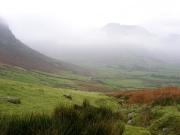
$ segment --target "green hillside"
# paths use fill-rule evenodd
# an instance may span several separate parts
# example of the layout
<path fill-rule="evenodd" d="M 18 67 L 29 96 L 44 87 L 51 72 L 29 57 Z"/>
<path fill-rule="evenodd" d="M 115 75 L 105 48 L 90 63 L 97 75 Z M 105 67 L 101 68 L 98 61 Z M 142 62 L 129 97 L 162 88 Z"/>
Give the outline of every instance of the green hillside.
<path fill-rule="evenodd" d="M 97 106 L 101 106 L 105 105 L 113 109 L 117 108 L 117 104 L 112 98 L 108 97 L 101 93 L 90 92 L 76 91 L 70 89 L 54 88 L 46 86 L 34 84 L 30 84 L 16 81 L 13 81 L 5 79 L 0 79 L 0 112 L 3 113 L 11 113 L 9 114 L 17 113 L 21 113 L 40 112 L 38 113 L 45 112 L 49 112 L 53 111 L 54 108 L 59 105 L 63 105 L 68 106 L 74 104 L 82 104 L 83 100 L 85 99 L 89 100 L 91 104 Z M 10 98 L 20 98 L 22 104 L 16 105 L 8 102 L 5 100 L 9 97 Z M 65 97 L 63 96 L 65 95 L 71 95 L 72 99 L 72 100 Z"/>
<path fill-rule="evenodd" d="M 97 88 L 98 81 L 91 80 L 87 77 L 65 72 L 60 75 L 55 75 L 41 72 L 24 70 L 24 69 L 8 67 L 1 67 L 0 70 L 0 116 L 8 116 L 9 121 L 16 122 L 12 120 L 16 120 L 17 124 L 21 124 L 16 128 L 19 128 L 23 125 L 19 122 L 27 121 L 28 123 L 29 118 L 24 116 L 32 113 L 37 114 L 42 114 L 36 118 L 42 117 L 44 119 L 49 119 L 49 116 L 44 116 L 44 114 L 51 115 L 54 111 L 57 106 L 66 107 L 73 107 L 73 105 L 79 106 L 79 108 L 83 104 L 84 100 L 89 101 L 90 105 L 96 108 L 103 107 L 107 108 L 114 112 L 118 113 L 118 118 L 122 125 L 117 129 L 110 127 L 113 132 L 112 135 L 115 135 L 116 129 L 120 133 L 124 125 L 123 135 L 135 135 L 135 133 L 138 135 L 163 135 L 163 128 L 168 129 L 169 135 L 179 135 L 180 112 L 180 108 L 179 104 L 174 104 L 162 106 L 160 105 L 151 106 L 144 104 L 121 104 L 123 98 L 121 99 L 117 99 L 108 96 L 104 93 L 97 92 L 79 91 L 83 89 L 81 85 L 87 86 L 85 85 L 89 83 Z M 113 116 L 110 117 L 108 110 L 99 110 L 102 114 L 107 113 L 111 120 L 112 124 L 119 125 L 116 124 L 117 120 L 112 120 Z M 94 109 L 93 115 L 97 115 L 97 118 L 99 118 L 99 114 L 95 114 L 98 110 Z M 130 123 L 128 114 L 133 114 Z M 11 119 L 11 115 L 16 115 L 16 117 Z M 4 117 L 0 123 L 4 121 L 7 122 Z M 67 113 L 71 113 L 67 110 L 63 110 Z M 103 127 L 103 130 L 107 130 L 107 127 Z M 102 86 L 107 85 L 100 82 Z M 18 102 L 14 102 L 14 100 L 18 100 Z M 13 126 L 10 123 L 9 127 Z M 83 112 L 78 112 L 79 113 L 85 113 Z"/>
<path fill-rule="evenodd" d="M 156 88 L 174 86 L 179 87 L 180 85 L 180 74 L 179 67 L 177 66 L 167 66 L 159 68 L 151 69 L 143 69 L 136 67 L 138 68 L 124 68 L 120 66 L 114 65 L 110 65 L 112 66 L 100 66 L 96 67 L 97 71 L 97 73 L 95 77 L 94 76 L 94 80 L 99 81 L 106 86 L 107 86 L 115 90 L 124 89 L 133 89 L 152 88 Z"/>

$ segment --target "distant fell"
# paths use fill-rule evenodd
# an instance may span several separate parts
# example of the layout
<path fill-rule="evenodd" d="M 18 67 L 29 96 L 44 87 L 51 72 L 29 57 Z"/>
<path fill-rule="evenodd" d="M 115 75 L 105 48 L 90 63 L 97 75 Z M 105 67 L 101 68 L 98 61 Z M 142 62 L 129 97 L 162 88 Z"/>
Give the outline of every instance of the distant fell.
<path fill-rule="evenodd" d="M 108 34 L 112 34 L 127 35 L 137 35 L 135 36 L 140 35 L 151 35 L 151 33 L 149 31 L 142 27 L 137 25 L 121 25 L 118 23 L 109 23 L 105 25 L 102 29 L 102 31 L 104 31 Z"/>

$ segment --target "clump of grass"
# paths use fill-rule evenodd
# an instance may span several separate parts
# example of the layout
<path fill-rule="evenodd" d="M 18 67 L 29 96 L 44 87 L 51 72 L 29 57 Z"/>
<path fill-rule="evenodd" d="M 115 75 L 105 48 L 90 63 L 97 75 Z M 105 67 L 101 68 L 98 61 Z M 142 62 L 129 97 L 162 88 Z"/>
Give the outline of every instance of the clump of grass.
<path fill-rule="evenodd" d="M 180 112 L 180 105 L 175 106 L 177 107 L 178 112 Z"/>
<path fill-rule="evenodd" d="M 102 107 L 98 108 L 91 106 L 87 100 L 85 100 L 82 106 L 78 106 L 78 105 L 70 107 L 59 107 L 55 108 L 54 112 L 51 116 L 43 114 L 35 114 L 19 116 L 1 116 L 0 119 L 0 131 L 1 135 L 56 135 L 122 135 L 122 134 L 124 130 L 124 126 L 120 118 L 118 113 L 113 113 L 110 109 L 104 108 Z"/>
<path fill-rule="evenodd" d="M 47 135 L 52 132 L 51 130 L 53 126 L 52 121 L 52 120 L 48 115 L 40 114 L 42 115 L 36 114 L 30 114 L 32 115 L 27 115 L 21 116 L 17 115 L 9 116 L 1 116 L 0 119 L 0 131 L 1 135 L 37 135 L 35 134 L 42 135 Z"/>

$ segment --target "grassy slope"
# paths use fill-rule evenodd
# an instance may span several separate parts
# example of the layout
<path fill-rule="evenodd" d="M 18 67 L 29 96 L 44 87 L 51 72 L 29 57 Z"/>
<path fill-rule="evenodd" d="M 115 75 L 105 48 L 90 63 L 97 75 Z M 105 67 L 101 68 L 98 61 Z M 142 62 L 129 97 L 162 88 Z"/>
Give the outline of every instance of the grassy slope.
<path fill-rule="evenodd" d="M 55 88 L 66 88 L 79 90 L 90 91 L 105 91 L 109 90 L 107 87 L 100 83 L 91 81 L 88 76 L 83 76 L 78 74 L 74 74 L 70 72 L 62 72 L 57 75 L 53 74 L 46 73 L 42 72 L 34 71 L 30 71 L 19 68 L 5 67 L 1 67 L 0 65 L 0 78 L 4 79 L 13 80 L 26 83 L 35 84 L 39 84 Z"/>
<path fill-rule="evenodd" d="M 8 80 L 4 79 L 0 79 L 0 99 L 1 97 L 0 104 L 0 112 L 3 113 L 19 113 L 40 112 L 50 112 L 59 104 L 66 105 L 77 104 L 81 104 L 84 99 L 86 99 L 90 100 L 91 104 L 92 104 L 96 106 L 100 105 L 104 105 L 108 106 L 112 108 L 116 108 L 117 104 L 112 98 L 108 97 L 103 94 L 99 93 L 89 92 L 76 91 L 68 89 L 59 89 L 41 85 L 24 83 L 21 82 Z M 3 100 L 5 98 L 9 96 L 12 97 L 16 97 L 20 98 L 22 103 L 18 105 L 13 104 Z M 70 94 L 72 97 L 72 101 L 68 99 L 66 99 L 63 95 L 66 94 Z"/>
<path fill-rule="evenodd" d="M 92 105 L 97 106 L 107 106 L 114 110 L 120 110 L 126 118 L 128 113 L 135 112 L 135 119 L 134 117 L 135 123 L 132 125 L 127 125 L 125 130 L 124 135 L 134 135 L 135 133 L 139 135 L 150 135 L 149 128 L 152 124 L 151 130 L 158 126 L 154 125 L 158 122 L 155 121 L 163 120 L 167 117 L 164 116 L 170 116 L 174 117 L 176 116 L 180 116 L 179 109 L 178 110 L 179 105 L 177 106 L 168 106 L 162 107 L 156 106 L 152 108 L 152 111 L 155 116 L 151 123 L 149 127 L 145 128 L 141 127 L 141 124 L 139 124 L 139 118 L 141 115 L 141 110 L 142 106 L 130 106 L 120 107 L 114 99 L 106 96 L 102 93 L 92 92 L 85 92 L 71 89 L 67 84 L 71 84 L 73 88 L 76 86 L 76 81 L 84 82 L 88 82 L 88 78 L 81 76 L 74 75 L 69 73 L 63 73 L 59 76 L 54 75 L 35 72 L 26 71 L 19 69 L 1 69 L 0 72 L 0 113 L 7 114 L 17 114 L 34 112 L 43 113 L 41 112 L 47 113 L 51 113 L 56 106 L 60 104 L 60 105 L 64 105 L 69 106 L 73 104 L 82 104 L 83 99 L 88 99 Z M 17 97 L 21 98 L 21 104 L 17 105 L 8 102 L 3 99 L 9 96 L 12 97 Z M 67 99 L 62 95 L 67 94 L 72 95 L 72 100 Z M 162 128 L 158 129 L 155 129 L 160 135 Z M 175 133 L 171 135 L 176 135 Z M 172 125 L 175 126 L 177 125 Z"/>
<path fill-rule="evenodd" d="M 148 71 L 138 70 L 130 70 L 118 68 L 106 68 L 102 67 L 100 71 L 98 71 L 96 75 L 92 77 L 84 76 L 75 74 L 68 72 L 64 72 L 58 75 L 43 73 L 42 72 L 28 71 L 20 69 L 8 68 L 4 68 L 0 67 L 0 78 L 13 80 L 27 83 L 40 84 L 56 88 L 67 88 L 80 90 L 97 91 L 107 91 L 111 90 L 128 89 L 149 88 L 153 88 L 169 86 L 180 86 L 180 74 L 179 69 L 178 69 L 174 67 Z"/>
<path fill-rule="evenodd" d="M 76 75 L 75 75 L 68 73 L 62 73 L 62 75 L 57 75 L 45 73 L 41 72 L 29 71 L 21 69 L 9 67 L 8 68 L 4 67 L 1 67 L 0 70 L 0 77 L 4 79 L 14 80 L 17 81 L 28 83 L 36 84 L 40 84 L 49 86 L 53 87 L 57 87 L 62 85 L 63 86 L 67 85 L 67 87 L 73 85 L 73 80 L 86 81 L 87 79 L 87 77 Z"/>
<path fill-rule="evenodd" d="M 125 133 L 124 131 L 123 135 L 151 135 L 149 131 L 146 129 L 141 127 L 129 126 L 131 125 L 126 125 L 125 129 Z"/>

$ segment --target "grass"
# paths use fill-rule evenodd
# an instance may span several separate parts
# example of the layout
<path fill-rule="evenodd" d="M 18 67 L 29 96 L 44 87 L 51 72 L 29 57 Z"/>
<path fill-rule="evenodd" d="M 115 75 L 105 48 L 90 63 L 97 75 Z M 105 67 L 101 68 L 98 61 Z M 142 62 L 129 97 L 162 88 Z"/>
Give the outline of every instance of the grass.
<path fill-rule="evenodd" d="M 65 88 L 81 90 L 94 91 L 109 91 L 122 89 L 126 89 L 130 90 L 146 88 L 157 88 L 171 86 L 180 86 L 180 75 L 179 68 L 173 67 L 149 70 L 133 70 L 120 68 L 108 67 L 100 67 L 101 70 L 97 70 L 96 74 L 95 74 L 91 76 L 85 76 L 68 72 L 62 72 L 57 75 L 42 72 L 34 71 L 29 71 L 16 67 L 17 68 L 9 67 L 5 67 L 1 66 L 0 69 L 0 78 L 28 83 L 45 85 L 50 87 L 59 88 Z M 90 79 L 92 76 L 93 80 Z"/>
<path fill-rule="evenodd" d="M 179 107 L 180 103 L 179 101 L 180 97 L 180 89 L 175 87 L 168 87 L 170 88 L 153 89 L 149 89 L 137 91 L 131 91 L 115 92 L 109 95 L 112 95 L 116 97 L 121 101 L 122 100 L 123 100 L 124 104 L 121 104 L 121 108 L 125 111 L 122 112 L 128 116 L 129 113 L 133 113 L 133 118 L 131 119 L 132 123 L 130 125 L 126 125 L 124 135 L 142 135 L 146 134 L 153 135 L 180 135 L 180 125 L 180 111 Z M 126 118 L 126 123 L 128 120 L 128 118 Z"/>
<path fill-rule="evenodd" d="M 151 135 L 151 134 L 147 129 L 140 127 L 133 126 L 129 125 L 126 125 L 125 129 L 125 133 L 124 131 L 123 135 Z"/>
<path fill-rule="evenodd" d="M 77 75 L 70 73 L 62 73 L 62 75 L 57 75 L 46 73 L 35 71 L 30 71 L 19 69 L 14 68 L 10 67 L 1 67 L 0 70 L 0 77 L 4 79 L 14 80 L 17 81 L 34 84 L 40 84 L 52 87 L 70 87 L 74 85 L 75 88 L 75 86 L 73 80 L 82 81 L 88 80 L 87 79 L 87 78 L 83 76 Z"/>
<path fill-rule="evenodd" d="M 115 89 L 122 88 L 139 88 L 143 86 L 143 81 L 135 79 L 118 79 L 120 80 L 116 79 L 108 79 L 110 80 L 106 79 L 108 80 L 104 81 L 105 84 Z"/>
<path fill-rule="evenodd" d="M 97 67 L 97 74 L 95 77 L 104 82 L 104 85 L 108 86 L 114 89 L 114 90 L 125 89 L 132 90 L 136 89 L 149 88 L 158 88 L 163 87 L 174 86 L 179 87 L 180 85 L 180 72 L 178 67 L 164 67 L 148 70 L 134 69 L 117 67 L 113 66 L 109 67 L 105 66 L 100 66 L 102 67 Z"/>
<path fill-rule="evenodd" d="M 123 135 L 163 135 L 163 128 L 169 128 L 169 135 L 179 135 L 179 126 L 180 106 L 179 101 L 180 89 L 175 87 L 151 89 L 147 88 L 144 90 L 137 90 L 142 85 L 140 81 L 135 79 L 137 73 L 142 77 L 146 74 L 139 71 L 131 73 L 135 78 L 127 77 L 125 72 L 120 78 L 119 74 L 112 74 L 118 78 L 108 78 L 109 82 L 107 83 L 107 78 L 93 78 L 93 80 L 89 80 L 89 77 L 81 76 L 69 73 L 61 73 L 61 75 L 56 75 L 33 71 L 27 71 L 22 69 L 6 68 L 0 68 L 0 126 L 0 130 L 5 132 L 4 134 L 12 135 L 16 134 L 20 135 L 25 133 L 30 135 L 34 134 L 41 135 L 41 134 L 46 135 L 56 134 L 62 130 L 61 134 L 68 135 L 68 134 L 99 135 L 117 135 L 116 133 L 121 134 L 123 129 Z M 114 91 L 109 95 L 98 92 L 79 91 L 81 90 L 85 90 L 106 91 L 104 85 L 115 88 L 109 90 L 116 90 L 123 87 L 128 89 L 130 85 L 132 89 L 131 91 Z M 132 123 L 128 123 L 128 113 L 133 113 Z M 84 118 L 92 118 L 94 123 L 84 121 Z M 65 116 L 65 123 L 62 123 L 62 120 L 59 114 Z M 159 83 L 157 78 L 163 76 L 157 75 L 150 78 L 156 78 L 157 83 Z M 61 122 L 57 125 L 63 125 L 57 127 L 55 122 Z M 120 80 L 115 80 L 119 78 L 124 79 L 124 81 Z M 77 121 L 73 124 L 68 121 Z M 104 113 L 109 115 L 101 117 Z M 124 123 L 126 123 L 125 130 L 123 127 Z M 63 95 L 67 95 L 73 98 L 69 98 Z M 82 103 L 83 105 L 86 109 L 82 109 Z M 85 107 L 91 105 L 89 109 Z M 71 116 L 76 116 L 74 120 Z M 136 85 L 136 90 L 133 89 Z M 90 103 L 83 102 L 84 100 Z M 120 114 L 117 118 L 117 113 Z"/>
<path fill-rule="evenodd" d="M 38 114 L 24 115 L 20 117 L 21 116 L 16 116 L 14 115 L 6 117 L 7 116 L 1 116 L 0 119 L 0 131 L 1 135 L 56 135 L 122 135 L 124 128 L 123 124 L 120 118 L 118 113 L 113 113 L 110 109 L 104 108 L 98 108 L 91 106 L 86 99 L 84 103 L 83 101 L 83 106 L 79 106 L 75 105 L 71 107 L 62 107 L 62 106 L 55 108 L 55 109 L 52 115 Z"/>
<path fill-rule="evenodd" d="M 117 102 L 110 97 L 106 96 L 105 95 L 101 93 L 91 92 L 75 91 L 70 89 L 64 89 L 48 87 L 48 86 L 32 84 L 24 83 L 17 81 L 8 80 L 4 79 L 0 79 L 0 113 L 7 113 L 11 114 L 16 113 L 16 114 L 20 113 L 39 112 L 52 112 L 54 108 L 55 107 L 60 104 L 60 105 L 64 105 L 67 106 L 73 104 L 81 104 L 84 99 L 90 100 L 90 103 L 95 106 L 101 106 L 105 105 L 113 109 L 118 107 L 116 106 L 118 106 Z M 21 104 L 12 104 L 1 99 L 5 98 L 10 96 L 11 97 L 15 97 L 20 98 L 21 102 Z M 72 100 L 68 99 L 64 97 L 64 94 L 69 94 L 72 96 Z"/>
<path fill-rule="evenodd" d="M 20 68 L 8 67 L 0 66 L 0 78 L 3 79 L 12 80 L 20 82 L 25 82 L 23 83 L 42 85 L 47 86 L 55 88 L 62 88 L 78 90 L 89 91 L 105 91 L 109 89 L 105 86 L 97 82 L 93 82 L 89 80 L 89 76 L 84 76 L 77 74 L 76 74 L 69 72 L 62 72 L 56 75 L 54 74 L 46 73 L 37 71 L 33 71 L 25 70 Z"/>
<path fill-rule="evenodd" d="M 171 115 L 165 114 L 165 115 L 154 122 L 153 123 L 150 128 L 150 130 L 152 134 L 153 135 L 158 135 L 156 134 L 161 135 L 167 134 L 170 135 L 180 135 L 180 115 L 176 115 L 176 114 Z"/>

